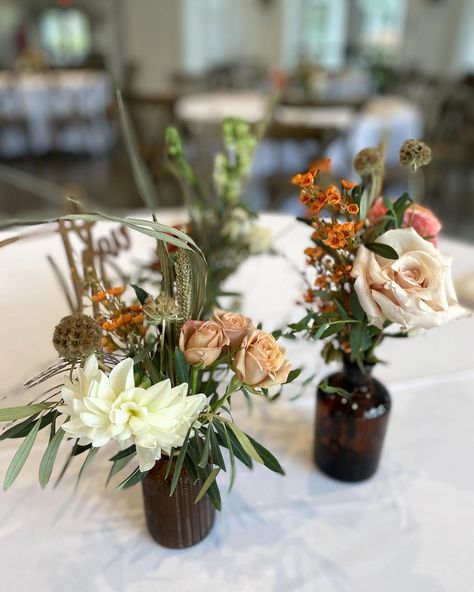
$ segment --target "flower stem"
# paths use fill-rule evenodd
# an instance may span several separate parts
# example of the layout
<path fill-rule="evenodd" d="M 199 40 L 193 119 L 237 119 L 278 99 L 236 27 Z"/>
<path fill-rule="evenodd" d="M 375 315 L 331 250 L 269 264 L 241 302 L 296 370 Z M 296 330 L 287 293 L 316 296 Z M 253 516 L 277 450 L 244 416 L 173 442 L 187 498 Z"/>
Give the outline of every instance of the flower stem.
<path fill-rule="evenodd" d="M 191 381 L 191 395 L 196 394 L 197 389 L 198 375 L 199 369 L 197 366 L 193 366 L 192 368 Z"/>

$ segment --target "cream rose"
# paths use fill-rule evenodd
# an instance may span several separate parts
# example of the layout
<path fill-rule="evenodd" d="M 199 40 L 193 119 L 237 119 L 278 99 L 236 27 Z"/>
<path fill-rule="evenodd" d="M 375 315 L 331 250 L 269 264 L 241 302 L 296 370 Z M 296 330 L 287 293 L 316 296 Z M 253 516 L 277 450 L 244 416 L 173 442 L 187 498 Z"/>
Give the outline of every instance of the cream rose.
<path fill-rule="evenodd" d="M 376 242 L 391 246 L 399 256 L 398 260 L 387 259 L 374 253 L 362 245 L 358 250 L 351 275 L 356 278 L 354 287 L 362 307 L 366 313 L 370 324 L 382 328 L 386 320 L 399 324 L 407 331 L 427 330 L 440 325 L 451 319 L 458 318 L 465 315 L 466 311 L 458 304 L 451 277 L 451 259 L 443 255 L 429 242 L 425 240 L 412 228 L 389 230 L 379 237 Z"/>
<path fill-rule="evenodd" d="M 240 346 L 244 337 L 252 333 L 255 328 L 251 319 L 240 314 L 226 311 L 219 309 L 215 309 L 214 311 L 212 320 L 221 325 L 230 340 L 230 345 L 231 351 L 236 351 Z"/>
<path fill-rule="evenodd" d="M 179 346 L 184 355 L 187 362 L 192 365 L 201 364 L 206 367 L 215 362 L 222 352 L 225 347 L 230 345 L 230 340 L 219 323 L 212 321 L 199 321 L 189 320 L 182 326 L 179 339 Z"/>
<path fill-rule="evenodd" d="M 291 368 L 290 362 L 285 359 L 285 349 L 279 346 L 273 336 L 260 330 L 254 330 L 253 333 L 243 339 L 241 348 L 236 354 L 234 358 L 234 364 L 237 376 L 241 382 L 250 386 L 265 388 L 278 384 L 282 384 L 286 381 Z"/>

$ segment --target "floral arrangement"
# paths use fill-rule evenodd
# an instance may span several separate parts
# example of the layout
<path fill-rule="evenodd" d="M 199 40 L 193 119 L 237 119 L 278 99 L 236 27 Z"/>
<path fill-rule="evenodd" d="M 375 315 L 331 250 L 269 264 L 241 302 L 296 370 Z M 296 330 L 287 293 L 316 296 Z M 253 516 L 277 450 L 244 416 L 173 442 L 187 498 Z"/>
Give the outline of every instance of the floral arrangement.
<path fill-rule="evenodd" d="M 76 214 L 60 218 L 57 229 L 65 247 L 71 278 L 60 277 L 72 313 L 60 320 L 54 330 L 53 343 L 61 359 L 26 385 L 30 387 L 41 385 L 44 391 L 27 405 L 0 409 L 0 421 L 5 424 L 0 438 L 23 438 L 22 442 L 6 473 L 4 488 L 11 486 L 21 470 L 40 430 L 49 430 L 49 440 L 39 467 L 39 481 L 43 488 L 50 481 L 59 449 L 64 443 L 70 449 L 58 479 L 63 476 L 72 459 L 83 454 L 85 458 L 79 479 L 100 448 L 112 446 L 111 466 L 108 480 L 135 463 L 118 487 L 125 488 L 140 482 L 161 458 L 166 458 L 172 494 L 183 471 L 202 486 L 197 500 L 207 494 L 216 508 L 222 506 L 216 478 L 221 470 L 230 470 L 230 484 L 234 482 L 235 458 L 250 468 L 255 461 L 278 473 L 284 472 L 273 455 L 236 425 L 231 417 L 231 398 L 240 390 L 247 398 L 254 395 L 269 397 L 268 388 L 293 380 L 296 375 L 274 337 L 258 328 L 248 317 L 216 309 L 210 319 L 204 320 L 201 313 L 206 301 L 206 264 L 203 254 L 192 239 L 181 231 L 150 220 L 131 218 L 122 219 L 96 214 Z M 134 292 L 114 283 L 112 272 L 118 268 L 109 249 L 99 250 L 105 239 L 94 240 L 94 223 L 110 220 L 155 238 L 162 271 L 161 292 L 156 298 L 140 286 L 133 285 Z M 71 235 L 81 239 L 82 250 L 73 249 Z M 166 249 L 170 244 L 177 248 L 173 253 Z M 229 460 L 224 460 L 223 448 L 227 450 Z"/>
<path fill-rule="evenodd" d="M 327 362 L 348 357 L 362 368 L 377 362 L 375 350 L 386 336 L 403 337 L 438 326 L 447 321 L 465 315 L 464 309 L 458 305 L 451 277 L 451 260 L 436 249 L 437 236 L 442 226 L 435 215 L 426 208 L 414 203 L 406 193 L 395 201 L 380 196 L 383 182 L 385 149 L 380 147 L 363 149 L 355 158 L 354 167 L 363 179 L 361 185 L 343 179 L 339 187 L 332 185 L 324 189 L 317 185 L 318 171 L 314 170 L 294 176 L 293 183 L 301 188 L 300 200 L 307 207 L 308 217 L 301 219 L 314 229 L 311 236 L 312 245 L 305 249 L 306 260 L 310 271 L 307 276 L 308 288 L 303 297 L 307 307 L 305 318 L 290 326 L 290 334 L 304 332 L 311 337 L 326 341 L 321 354 Z M 400 149 L 400 163 L 414 169 L 430 163 L 431 150 L 420 140 L 407 140 Z"/>
<path fill-rule="evenodd" d="M 271 231 L 257 224 L 257 215 L 242 202 L 243 187 L 248 177 L 259 138 L 263 133 L 265 121 L 254 135 L 247 123 L 238 118 L 229 117 L 223 120 L 222 126 L 223 138 L 223 148 L 214 158 L 212 188 L 206 187 L 186 160 L 181 139 L 176 128 L 168 128 L 166 135 L 166 153 L 170 169 L 179 180 L 182 186 L 189 222 L 186 229 L 200 246 L 204 253 L 208 264 L 208 287 L 206 308 L 209 310 L 218 305 L 221 297 L 227 295 L 223 287 L 224 282 L 249 256 L 272 251 L 272 238 Z"/>

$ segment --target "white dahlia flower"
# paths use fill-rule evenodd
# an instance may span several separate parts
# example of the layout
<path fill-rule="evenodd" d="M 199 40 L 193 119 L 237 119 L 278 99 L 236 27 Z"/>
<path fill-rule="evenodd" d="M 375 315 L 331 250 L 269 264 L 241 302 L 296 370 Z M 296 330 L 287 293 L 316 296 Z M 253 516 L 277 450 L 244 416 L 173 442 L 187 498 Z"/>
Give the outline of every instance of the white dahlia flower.
<path fill-rule="evenodd" d="M 67 376 L 62 393 L 65 403 L 59 410 L 71 418 L 62 426 L 68 436 L 78 438 L 81 445 L 91 444 L 95 447 L 102 447 L 114 439 L 123 446 L 135 443 L 141 471 L 149 470 L 161 456 L 162 451 L 170 453 L 171 448 L 178 448 L 183 444 L 186 434 L 206 404 L 206 396 L 202 394 L 187 396 L 188 385 L 184 383 L 173 388 L 169 380 L 162 381 L 148 388 L 135 387 L 133 369 L 133 360 L 128 358 L 119 363 L 108 375 L 99 370 L 95 356 L 90 356 L 82 369 L 77 370 L 75 378 L 71 381 Z"/>

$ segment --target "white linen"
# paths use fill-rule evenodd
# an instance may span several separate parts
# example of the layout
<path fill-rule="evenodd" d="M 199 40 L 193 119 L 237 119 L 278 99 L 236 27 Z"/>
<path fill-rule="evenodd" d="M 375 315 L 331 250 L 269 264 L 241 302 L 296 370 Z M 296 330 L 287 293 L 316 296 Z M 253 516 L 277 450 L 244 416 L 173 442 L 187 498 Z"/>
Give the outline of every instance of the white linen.
<path fill-rule="evenodd" d="M 97 154 L 109 148 L 113 139 L 113 131 L 107 117 L 106 111 L 112 100 L 112 90 L 110 80 L 105 72 L 83 71 L 59 71 L 54 73 L 20 74 L 4 73 L 0 75 L 0 118 L 4 121 L 0 133 L 0 155 L 10 157 L 21 156 L 27 153 L 42 154 L 52 150 Z M 57 127 L 60 119 L 61 126 Z"/>
<path fill-rule="evenodd" d="M 209 537 L 195 548 L 174 552 L 155 545 L 146 533 L 139 487 L 121 493 L 104 489 L 108 452 L 102 450 L 75 494 L 73 490 L 78 466 L 74 465 L 58 489 L 39 490 L 36 471 L 46 443 L 43 432 L 23 472 L 10 491 L 0 494 L 0 589 L 12 592 L 153 592 L 157 589 L 182 592 L 201 590 L 300 592 L 466 592 L 474 578 L 472 523 L 474 519 L 474 480 L 469 462 L 473 448 L 474 380 L 473 317 L 454 322 L 415 339 L 385 341 L 379 352 L 390 363 L 375 372 L 388 385 L 393 397 L 393 410 L 380 471 L 373 479 L 361 484 L 340 484 L 315 470 L 311 458 L 314 405 L 313 385 L 294 402 L 289 399 L 300 390 L 294 384 L 277 403 L 257 402 L 250 416 L 241 401 L 234 413 L 241 425 L 277 455 L 288 474 L 283 478 L 257 466 L 252 473 L 241 466 L 234 490 L 227 496 L 222 478 L 223 508 Z M 0 291 L 2 355 L 0 361 L 3 389 L 10 388 L 55 357 L 50 340 L 53 326 L 67 309 L 45 261 L 46 252 L 63 259 L 57 236 L 47 236 L 0 249 L 0 262 L 5 280 Z M 294 302 L 302 290 L 297 270 L 303 269 L 302 252 L 307 240 L 308 229 L 284 216 L 266 214 L 261 221 L 276 232 L 276 246 L 286 253 L 288 260 L 265 256 L 249 260 L 229 283 L 229 289 L 245 289 L 243 310 L 271 330 L 303 315 Z M 318 344 L 288 341 L 288 353 L 296 365 L 306 364 L 305 374 L 329 372 L 318 359 Z M 474 271 L 474 247 L 444 239 L 440 249 L 454 256 L 454 277 Z M 153 241 L 134 234 L 134 257 L 149 258 Z M 1 479 L 18 443 L 0 442 Z M 180 213 L 158 216 L 162 222 L 177 222 Z"/>

